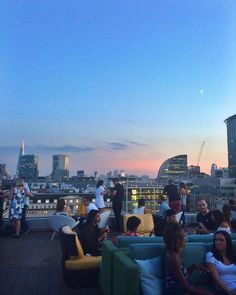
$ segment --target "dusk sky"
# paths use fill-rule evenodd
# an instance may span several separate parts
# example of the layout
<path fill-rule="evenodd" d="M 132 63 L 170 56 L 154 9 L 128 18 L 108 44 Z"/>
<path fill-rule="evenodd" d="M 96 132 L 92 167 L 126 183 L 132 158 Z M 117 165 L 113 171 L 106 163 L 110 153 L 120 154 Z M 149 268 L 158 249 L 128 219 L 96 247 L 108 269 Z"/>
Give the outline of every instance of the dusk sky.
<path fill-rule="evenodd" d="M 118 0 L 114 1 L 94 0 L 72 0 L 68 1 L 56 0 L 1 0 L 0 6 L 0 163 L 6 163 L 10 172 L 15 174 L 20 142 L 25 140 L 25 153 L 39 155 L 39 171 L 41 176 L 51 173 L 53 154 L 68 154 L 70 159 L 70 175 L 75 175 L 77 170 L 84 170 L 89 175 L 97 170 L 99 174 L 116 169 L 123 169 L 129 173 L 140 175 L 146 174 L 155 178 L 162 161 L 179 154 L 188 154 L 188 165 L 196 164 L 202 141 L 206 141 L 200 162 L 202 171 L 209 173 L 211 164 L 215 163 L 220 167 L 227 167 L 227 140 L 225 119 L 236 112 L 236 0 Z"/>

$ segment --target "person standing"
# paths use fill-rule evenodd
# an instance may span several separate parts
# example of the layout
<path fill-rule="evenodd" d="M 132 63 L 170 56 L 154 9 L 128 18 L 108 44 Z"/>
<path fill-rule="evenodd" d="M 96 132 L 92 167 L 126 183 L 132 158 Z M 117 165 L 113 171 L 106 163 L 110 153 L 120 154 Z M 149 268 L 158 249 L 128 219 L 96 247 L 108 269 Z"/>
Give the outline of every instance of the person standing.
<path fill-rule="evenodd" d="M 104 185 L 104 181 L 103 180 L 99 180 L 96 187 L 95 198 L 96 196 L 95 204 L 98 208 L 101 213 L 104 209 L 105 207 L 104 198 L 105 193 L 106 195 L 105 189 L 103 183 Z"/>
<path fill-rule="evenodd" d="M 167 196 L 169 200 L 169 205 L 171 209 L 175 210 L 176 213 L 179 213 L 181 210 L 181 198 L 178 191 L 178 187 L 177 186 L 173 184 L 173 180 L 170 179 L 168 182 L 168 186 L 167 184 L 164 188 L 164 193 L 168 195 Z"/>
<path fill-rule="evenodd" d="M 164 196 L 160 196 L 158 202 L 160 204 L 160 208 L 158 213 L 157 216 L 158 218 L 163 220 L 165 218 L 165 214 L 168 209 L 170 209 L 170 208 Z"/>
<path fill-rule="evenodd" d="M 25 201 L 25 203 L 22 212 L 21 225 L 21 229 L 22 233 L 26 234 L 30 232 L 30 229 L 27 223 L 26 218 L 26 213 L 29 206 L 30 200 L 29 202 L 29 197 L 32 197 L 32 194 L 29 187 L 27 183 L 22 180 L 21 182 L 23 183 L 25 192 L 26 192 Z"/>
<path fill-rule="evenodd" d="M 20 235 L 21 223 L 23 211 L 23 209 L 25 205 L 25 199 L 28 194 L 25 189 L 24 187 L 24 183 L 23 182 L 19 182 L 14 190 L 14 191 L 11 192 L 9 206 L 9 218 L 13 223 L 13 225 L 15 229 L 15 237 L 18 238 L 19 238 Z"/>
<path fill-rule="evenodd" d="M 115 218 L 115 228 L 117 231 L 121 231 L 121 217 L 122 203 L 124 196 L 124 189 L 123 185 L 119 183 L 119 179 L 115 178 L 116 179 L 113 179 L 114 188 L 112 192 L 112 207 L 114 212 Z"/>
<path fill-rule="evenodd" d="M 187 187 L 183 182 L 180 182 L 179 187 L 179 194 L 182 200 L 182 210 L 184 211 L 188 211 L 187 206 L 187 204 L 190 202 L 188 201 L 189 193 Z"/>

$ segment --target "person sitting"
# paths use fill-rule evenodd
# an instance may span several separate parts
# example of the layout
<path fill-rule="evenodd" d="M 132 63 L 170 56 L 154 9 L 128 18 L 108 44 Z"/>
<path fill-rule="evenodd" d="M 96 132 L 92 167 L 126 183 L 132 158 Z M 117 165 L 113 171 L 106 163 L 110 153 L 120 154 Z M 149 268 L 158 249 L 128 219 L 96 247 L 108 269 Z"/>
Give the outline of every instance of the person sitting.
<path fill-rule="evenodd" d="M 197 202 L 197 204 L 199 211 L 196 218 L 197 224 L 196 233 L 199 234 L 207 234 L 215 231 L 217 227 L 216 226 L 211 218 L 211 213 L 208 208 L 206 201 L 203 199 L 199 199 Z"/>
<path fill-rule="evenodd" d="M 147 209 L 145 206 L 145 199 L 142 198 L 138 200 L 138 206 L 134 208 L 133 213 L 134 214 L 146 214 L 150 213 L 149 214 L 151 213 L 151 209 Z"/>
<path fill-rule="evenodd" d="M 121 234 L 123 236 L 139 236 L 139 234 L 137 232 L 138 226 L 139 226 L 141 222 L 140 218 L 139 218 L 135 216 L 132 216 L 128 218 L 127 223 L 127 230 L 126 232 Z"/>
<path fill-rule="evenodd" d="M 108 228 L 100 229 L 98 228 L 98 224 L 100 221 L 100 214 L 98 210 L 96 210 L 92 209 L 89 213 L 87 219 L 87 220 L 84 226 L 78 234 L 79 239 L 81 243 L 83 249 L 86 254 L 93 256 L 100 256 L 101 254 L 101 241 L 105 239 L 107 237 L 107 233 L 109 230 Z"/>
<path fill-rule="evenodd" d="M 229 234 L 231 233 L 230 228 L 230 224 L 226 222 L 223 214 L 220 210 L 216 209 L 211 212 L 211 218 L 217 229 L 215 230 L 219 231 L 223 231 L 223 230 L 228 232 Z"/>
<path fill-rule="evenodd" d="M 225 231 L 217 231 L 214 236 L 212 250 L 206 254 L 206 261 L 207 267 L 211 274 L 213 280 L 217 288 L 217 294 L 228 295 L 236 294 L 236 258 L 234 253 L 231 239 L 229 234 Z"/>
<path fill-rule="evenodd" d="M 66 203 L 64 199 L 58 199 L 56 207 L 56 212 L 53 214 L 57 215 L 61 215 L 68 216 L 69 214 L 70 208 L 69 210 L 66 206 Z"/>
<path fill-rule="evenodd" d="M 236 219 L 236 205 L 234 200 L 232 199 L 229 200 L 229 204 L 231 211 L 231 215 L 232 219 Z"/>
<path fill-rule="evenodd" d="M 92 202 L 92 197 L 90 196 L 85 196 L 84 198 L 83 196 L 83 200 L 85 207 L 86 205 L 86 213 L 84 217 L 88 217 L 87 216 L 91 210 L 98 210 L 97 206 Z"/>
<path fill-rule="evenodd" d="M 232 221 L 231 219 L 230 225 L 231 233 L 236 233 L 236 221 L 234 218 Z"/>
<path fill-rule="evenodd" d="M 231 217 L 231 209 L 229 205 L 228 204 L 224 204 L 222 208 L 222 211 L 226 222 L 230 224 L 232 218 Z"/>
<path fill-rule="evenodd" d="M 155 223 L 154 232 L 156 237 L 157 236 L 163 236 L 163 235 L 165 228 L 168 224 L 172 224 L 177 223 L 175 215 L 176 215 L 175 210 L 171 209 L 170 209 L 166 210 L 166 211 L 164 220 L 159 220 L 159 222 Z"/>
<path fill-rule="evenodd" d="M 160 205 L 159 211 L 157 215 L 155 216 L 159 219 L 163 219 L 165 218 L 165 214 L 168 209 L 170 209 L 170 208 L 167 202 L 165 197 L 164 196 L 160 196 L 158 202 Z"/>
<path fill-rule="evenodd" d="M 188 295 L 192 294 L 199 295 L 207 295 L 212 294 L 204 290 L 190 285 L 187 280 L 188 276 L 194 269 L 192 266 L 188 271 L 184 266 L 182 261 L 181 254 L 184 248 L 185 243 L 184 234 L 183 228 L 178 223 L 172 223 L 174 224 L 169 224 L 166 228 L 164 235 L 164 240 L 166 248 L 165 267 L 165 295 L 172 295 L 176 294 L 181 295 Z"/>

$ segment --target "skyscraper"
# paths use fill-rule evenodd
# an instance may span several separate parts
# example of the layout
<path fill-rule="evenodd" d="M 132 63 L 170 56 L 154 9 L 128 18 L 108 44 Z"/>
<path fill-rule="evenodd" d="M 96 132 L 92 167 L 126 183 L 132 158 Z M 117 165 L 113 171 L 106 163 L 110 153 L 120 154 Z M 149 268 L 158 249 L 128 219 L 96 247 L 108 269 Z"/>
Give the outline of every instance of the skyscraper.
<path fill-rule="evenodd" d="M 37 180 L 38 178 L 39 173 L 38 168 L 38 156 L 34 155 L 21 155 L 19 158 L 20 161 L 19 166 L 19 171 L 18 177 L 23 179 L 27 181 Z"/>
<path fill-rule="evenodd" d="M 225 120 L 224 122 L 226 123 L 227 129 L 227 134 L 228 152 L 228 159 L 229 177 L 232 178 L 236 178 L 236 115 L 233 115 Z"/>
<path fill-rule="evenodd" d="M 167 159 L 161 166 L 158 173 L 157 177 L 157 181 L 160 183 L 166 183 L 168 179 L 177 180 L 186 178 L 188 175 L 187 159 L 187 155 L 177 155 L 177 156 Z"/>
<path fill-rule="evenodd" d="M 55 180 L 59 180 L 68 179 L 69 177 L 69 169 L 68 171 L 69 165 L 69 157 L 66 155 L 53 155 L 52 172 L 52 176 Z"/>
<path fill-rule="evenodd" d="M 21 156 L 25 155 L 24 154 L 24 142 L 23 140 L 20 146 L 18 159 L 16 173 L 16 178 L 19 178 L 19 172 L 20 166 Z"/>

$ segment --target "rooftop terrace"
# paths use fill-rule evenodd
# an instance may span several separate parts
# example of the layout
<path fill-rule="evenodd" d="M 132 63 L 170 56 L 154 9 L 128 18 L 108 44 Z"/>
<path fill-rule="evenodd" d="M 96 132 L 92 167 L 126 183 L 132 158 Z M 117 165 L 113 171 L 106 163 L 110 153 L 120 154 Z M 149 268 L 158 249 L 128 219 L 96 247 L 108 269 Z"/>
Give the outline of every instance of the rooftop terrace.
<path fill-rule="evenodd" d="M 60 259 L 60 246 L 58 236 L 51 242 L 51 232 L 31 232 L 27 235 L 23 235 L 20 239 L 15 239 L 11 236 L 0 236 L 0 294 L 5 295 L 11 294 L 12 295 L 51 295 L 55 294 L 60 295 L 98 295 L 99 291 L 96 289 L 86 289 L 74 290 L 67 287 L 63 280 Z"/>

